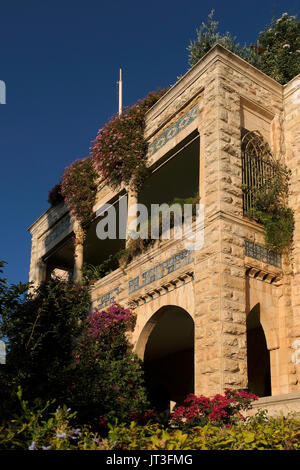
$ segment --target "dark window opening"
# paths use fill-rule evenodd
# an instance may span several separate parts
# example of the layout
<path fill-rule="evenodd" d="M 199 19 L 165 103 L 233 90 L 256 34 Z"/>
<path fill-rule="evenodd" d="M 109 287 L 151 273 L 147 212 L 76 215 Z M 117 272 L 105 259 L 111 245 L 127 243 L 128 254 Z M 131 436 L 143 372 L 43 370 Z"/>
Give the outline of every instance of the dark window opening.
<path fill-rule="evenodd" d="M 270 361 L 270 353 L 267 347 L 266 339 L 260 320 L 260 307 L 258 303 L 250 312 L 247 317 L 247 353 L 248 375 L 248 389 L 252 392 L 260 397 L 271 396 L 271 384 Z"/>

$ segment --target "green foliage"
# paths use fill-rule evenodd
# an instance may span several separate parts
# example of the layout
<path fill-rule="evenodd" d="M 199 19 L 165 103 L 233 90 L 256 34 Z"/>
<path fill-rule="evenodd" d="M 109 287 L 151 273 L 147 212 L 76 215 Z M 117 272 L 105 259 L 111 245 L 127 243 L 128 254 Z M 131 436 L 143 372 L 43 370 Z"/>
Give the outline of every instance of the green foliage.
<path fill-rule="evenodd" d="M 0 419 L 6 420 L 17 406 L 15 390 L 21 385 L 25 399 L 33 402 L 37 397 L 44 401 L 55 399 L 72 407 L 76 403 L 79 419 L 86 419 L 94 425 L 99 426 L 99 419 L 128 421 L 131 415 L 137 416 L 147 409 L 148 404 L 146 398 L 141 363 L 137 356 L 132 353 L 127 336 L 128 329 L 132 329 L 136 319 L 130 311 L 114 305 L 101 312 L 95 311 L 90 314 L 90 297 L 87 286 L 75 285 L 57 280 L 52 280 L 41 285 L 38 289 L 25 292 L 26 285 L 8 287 L 7 280 L 0 278 L 0 300 L 2 320 L 0 327 L 0 335 L 8 338 L 7 364 L 0 371 Z"/>
<path fill-rule="evenodd" d="M 158 222 L 158 234 L 160 238 L 166 229 L 163 224 L 162 212 L 160 212 L 158 217 L 158 221 L 150 217 L 147 221 L 147 228 L 148 238 L 144 238 L 130 239 L 126 248 L 126 249 L 120 251 L 117 255 L 119 260 L 120 266 L 125 267 L 137 256 L 148 250 L 149 248 L 153 246 L 156 240 L 151 238 L 152 234 L 152 225 Z M 199 202 L 199 195 L 195 194 L 197 195 L 186 198 L 181 198 L 175 197 L 172 201 L 168 203 L 169 207 L 175 204 L 181 205 L 182 212 L 184 209 L 184 205 L 192 205 L 192 215 L 193 219 L 195 218 L 197 205 Z M 174 218 L 174 214 L 172 211 L 170 214 L 170 223 L 169 227 L 173 229 L 175 222 Z M 184 221 L 184 214 L 182 214 L 182 224 Z"/>
<path fill-rule="evenodd" d="M 275 175 L 269 183 L 262 188 L 255 191 L 253 195 L 253 202 L 249 217 L 253 218 L 258 222 L 263 224 L 265 231 L 265 242 L 267 247 L 276 251 L 281 252 L 290 247 L 293 238 L 294 224 L 294 214 L 291 208 L 287 207 L 287 200 L 288 196 L 290 172 L 286 167 L 281 165 L 279 162 L 275 162 Z"/>
<path fill-rule="evenodd" d="M 143 427 L 132 422 L 130 427 L 123 425 L 111 426 L 108 437 L 109 447 L 113 444 L 115 450 L 237 450 L 300 450 L 300 420 L 291 415 L 286 417 L 281 416 L 276 418 L 270 417 L 262 420 L 260 414 L 244 421 L 242 420 L 230 427 L 222 427 L 209 423 L 202 427 L 195 427 L 185 432 L 179 429 L 163 428 L 156 424 L 149 424 Z"/>
<path fill-rule="evenodd" d="M 8 419 L 0 421 L 0 450 L 111 450 L 115 451 L 126 450 L 300 450 L 300 418 L 292 414 L 276 417 L 268 417 L 264 410 L 251 417 L 237 421 L 231 426 L 223 427 L 210 422 L 200 427 L 195 426 L 185 431 L 150 421 L 143 425 L 139 424 L 135 421 L 128 423 L 116 423 L 108 425 L 108 433 L 106 438 L 95 432 L 86 424 L 78 425 L 76 411 L 71 410 L 64 406 L 56 406 L 54 402 L 37 400 L 30 404 L 23 398 L 21 388 L 17 388 L 15 412 Z"/>
<path fill-rule="evenodd" d="M 258 54 L 253 55 L 248 59 L 252 64 L 280 83 L 285 84 L 298 74 L 300 73 L 300 23 L 295 16 L 290 16 L 285 12 L 278 20 L 273 19 L 270 25 L 266 27 L 264 31 L 260 32 L 258 37 L 256 49 Z"/>
<path fill-rule="evenodd" d="M 45 399 L 62 396 L 64 392 L 64 368 L 71 362 L 74 339 L 81 330 L 81 322 L 87 315 L 90 304 L 90 299 L 87 289 L 77 285 L 73 286 L 65 282 L 53 280 L 41 285 L 38 289 L 25 292 L 28 286 L 24 285 L 6 287 L 0 295 L 1 312 L 2 320 L 0 327 L 0 335 L 5 336 L 8 340 L 7 362 L 5 368 L 1 368 L 0 393 L 6 395 L 6 391 L 15 389 L 18 385 L 22 386 L 25 397 L 31 399 L 38 397 Z"/>
<path fill-rule="evenodd" d="M 48 200 L 49 204 L 53 207 L 59 204 L 64 201 L 64 198 L 61 192 L 61 183 L 59 183 L 55 185 L 49 193 L 48 198 Z"/>
<path fill-rule="evenodd" d="M 126 248 L 122 250 L 118 253 L 119 265 L 124 268 L 137 256 L 143 253 L 152 246 L 154 245 L 155 241 L 150 238 L 144 239 L 140 237 L 136 239 L 130 239 Z"/>
<path fill-rule="evenodd" d="M 245 46 L 240 46 L 236 41 L 236 37 L 232 37 L 228 31 L 225 35 L 221 35 L 218 31 L 219 22 L 213 19 L 214 14 L 214 10 L 213 8 L 208 16 L 207 23 L 202 22 L 201 26 L 197 32 L 197 38 L 193 41 L 191 41 L 188 47 L 189 55 L 189 62 L 191 66 L 195 65 L 214 45 L 218 43 L 230 51 L 246 59 L 250 53 L 250 49 Z"/>
<path fill-rule="evenodd" d="M 29 285 L 28 283 L 20 283 L 16 285 L 9 285 L 7 279 L 3 277 L 0 277 L 0 317 L 5 317 L 8 312 L 13 312 L 17 309 L 23 304 L 24 300 L 24 295 L 27 292 Z M 4 273 L 3 272 L 3 268 L 7 262 L 1 261 L 0 260 L 0 274 Z M 0 337 L 5 335 L 1 328 L 1 322 L 0 325 Z"/>
<path fill-rule="evenodd" d="M 258 36 L 257 41 L 249 46 L 241 46 L 236 42 L 236 38 L 231 36 L 229 32 L 222 36 L 218 31 L 219 22 L 213 19 L 214 9 L 208 16 L 207 24 L 203 22 L 198 32 L 196 40 L 190 42 L 188 47 L 189 53 L 189 62 L 192 67 L 217 43 L 241 57 L 280 83 L 285 84 L 298 74 L 300 73 L 300 23 L 295 16 L 289 16 L 286 12 L 278 19 L 273 19 L 270 25 L 265 28 Z"/>
<path fill-rule="evenodd" d="M 104 277 L 119 267 L 118 258 L 118 253 L 111 255 L 99 265 L 95 266 L 90 264 L 84 264 L 82 271 L 82 281 L 85 285 L 93 282 Z"/>
<path fill-rule="evenodd" d="M 41 400 L 35 400 L 31 406 L 22 396 L 22 391 L 19 386 L 16 396 L 16 405 L 14 415 L 9 419 L 0 423 L 0 450 L 106 450 L 105 440 L 102 440 L 98 434 L 92 433 L 87 426 L 78 427 L 74 425 L 74 420 L 76 413 L 67 408 L 58 406 L 56 411 L 52 410 L 53 406 L 53 402 L 46 402 L 44 405 Z"/>
<path fill-rule="evenodd" d="M 127 422 L 134 416 L 138 416 L 147 409 L 148 405 L 144 383 L 144 379 L 141 361 L 132 351 L 127 336 L 127 331 L 133 329 L 135 322 L 135 317 L 131 311 L 115 304 L 102 311 L 95 310 L 86 320 L 82 334 L 79 338 L 75 349 L 73 366 L 68 370 L 70 387 L 68 391 L 67 403 L 71 404 L 75 403 L 81 420 L 87 420 L 94 426 L 108 422 L 113 422 L 117 419 L 122 422 Z"/>

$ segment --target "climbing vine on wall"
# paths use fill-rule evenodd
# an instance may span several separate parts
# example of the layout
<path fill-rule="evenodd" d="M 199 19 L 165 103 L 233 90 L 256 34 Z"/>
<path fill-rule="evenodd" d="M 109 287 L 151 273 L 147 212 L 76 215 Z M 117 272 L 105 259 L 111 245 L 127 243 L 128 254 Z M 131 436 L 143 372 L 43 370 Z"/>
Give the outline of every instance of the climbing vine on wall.
<path fill-rule="evenodd" d="M 275 173 L 271 181 L 263 187 L 255 191 L 251 211 L 251 217 L 258 222 L 263 224 L 265 232 L 265 244 L 271 249 L 282 252 L 290 247 L 293 238 L 294 224 L 294 215 L 293 211 L 287 204 L 289 188 L 290 171 L 287 167 L 282 165 L 278 162 L 273 163 L 276 168 Z"/>
<path fill-rule="evenodd" d="M 291 245 L 293 236 L 294 224 L 294 215 L 292 209 L 288 207 L 289 184 L 291 171 L 283 164 L 281 160 L 275 159 L 268 143 L 259 131 L 249 131 L 246 129 L 242 129 L 242 139 L 241 143 L 242 151 L 242 173 L 243 205 L 244 215 L 255 220 L 264 225 L 265 235 L 265 242 L 268 248 L 281 252 L 285 250 Z"/>
<path fill-rule="evenodd" d="M 146 156 L 147 148 L 147 143 L 144 137 L 145 113 L 164 95 L 167 89 L 149 93 L 146 97 L 124 111 L 122 115 L 113 117 L 99 132 L 91 148 L 91 155 L 87 158 L 75 160 L 63 173 L 62 182 L 57 185 L 50 191 L 48 200 L 52 207 L 63 200 L 71 213 L 83 226 L 91 221 L 97 190 L 97 180 L 99 176 L 114 188 L 124 183 L 136 189 L 140 188 L 148 173 Z"/>
<path fill-rule="evenodd" d="M 92 158 L 96 169 L 101 177 L 106 180 L 112 187 L 117 188 L 123 183 L 130 185 L 136 189 L 140 188 L 148 172 L 146 155 L 147 149 L 147 143 L 144 137 L 145 117 L 146 112 L 165 94 L 166 90 L 159 90 L 161 91 L 149 93 L 146 98 L 140 100 L 134 105 L 126 109 L 121 116 L 115 116 L 106 124 L 100 129 L 91 149 Z"/>
<path fill-rule="evenodd" d="M 93 206 L 95 202 L 97 187 L 96 180 L 97 182 L 97 174 L 94 168 L 91 157 L 86 157 L 88 158 L 79 159 L 73 162 L 70 167 L 66 168 L 63 174 L 61 186 L 61 192 L 64 198 L 66 204 L 71 214 L 83 225 L 91 221 L 93 214 Z"/>

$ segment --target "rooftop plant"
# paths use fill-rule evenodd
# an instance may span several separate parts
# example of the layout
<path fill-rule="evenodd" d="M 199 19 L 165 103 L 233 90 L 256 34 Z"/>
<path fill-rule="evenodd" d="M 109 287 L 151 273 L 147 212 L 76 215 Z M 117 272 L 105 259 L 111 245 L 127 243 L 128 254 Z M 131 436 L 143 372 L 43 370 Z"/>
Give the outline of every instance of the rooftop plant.
<path fill-rule="evenodd" d="M 216 43 L 220 44 L 256 67 L 280 83 L 285 84 L 300 73 L 300 23 L 297 19 L 297 16 L 288 15 L 288 13 L 283 13 L 281 17 L 277 19 L 273 18 L 270 24 L 266 26 L 264 30 L 260 32 L 254 44 L 241 46 L 233 36 L 228 32 L 222 34 L 218 31 L 219 23 L 214 17 L 214 10 L 212 10 L 208 16 L 207 23 L 203 22 L 197 32 L 197 36 L 195 40 L 191 41 L 188 47 L 189 55 L 189 62 L 191 66 L 195 65 Z"/>

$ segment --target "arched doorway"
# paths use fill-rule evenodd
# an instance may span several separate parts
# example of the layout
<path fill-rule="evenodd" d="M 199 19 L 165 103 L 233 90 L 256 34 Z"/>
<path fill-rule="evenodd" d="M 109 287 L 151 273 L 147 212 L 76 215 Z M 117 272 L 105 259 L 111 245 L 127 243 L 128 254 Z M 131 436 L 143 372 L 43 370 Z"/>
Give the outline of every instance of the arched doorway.
<path fill-rule="evenodd" d="M 270 356 L 270 353 L 268 349 L 264 332 L 260 320 L 260 304 L 256 304 L 252 309 L 247 316 L 246 325 L 247 323 L 247 353 L 248 375 L 248 387 L 250 391 L 261 397 L 272 395 L 271 394 Z"/>
<path fill-rule="evenodd" d="M 147 340 L 144 353 L 144 363 L 146 384 L 148 391 L 151 405 L 159 411 L 164 411 L 170 408 L 171 402 L 182 403 L 188 394 L 194 392 L 194 322 L 191 316 L 181 307 L 171 305 L 160 308 L 149 321 L 153 326 Z M 146 332 L 148 326 L 145 326 Z"/>

